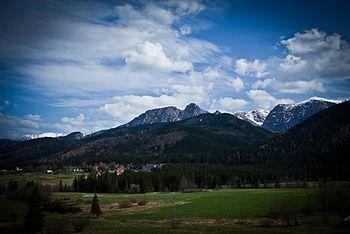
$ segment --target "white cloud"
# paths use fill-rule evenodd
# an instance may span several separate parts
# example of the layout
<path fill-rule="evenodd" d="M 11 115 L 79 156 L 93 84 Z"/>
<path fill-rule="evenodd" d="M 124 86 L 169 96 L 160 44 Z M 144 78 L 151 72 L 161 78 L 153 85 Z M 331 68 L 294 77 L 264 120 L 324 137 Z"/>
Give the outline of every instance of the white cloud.
<path fill-rule="evenodd" d="M 205 9 L 205 5 L 202 4 L 201 1 L 191 0 L 171 0 L 164 3 L 167 5 L 172 6 L 176 8 L 176 13 L 181 16 L 183 16 L 189 14 L 198 14 Z"/>
<path fill-rule="evenodd" d="M 115 11 L 118 16 L 120 21 L 125 24 L 131 24 L 139 27 L 141 26 L 146 27 L 151 25 L 152 29 L 155 24 L 164 25 L 171 25 L 178 17 L 171 12 L 172 11 L 157 6 L 152 3 L 147 3 L 141 10 L 137 10 L 130 4 L 117 5 L 115 8 Z"/>
<path fill-rule="evenodd" d="M 269 74 L 266 70 L 266 63 L 257 59 L 256 59 L 251 62 L 248 61 L 248 60 L 241 58 L 243 59 L 236 60 L 235 63 L 235 72 L 240 75 L 243 76 L 247 76 L 261 78 L 266 76 Z"/>
<path fill-rule="evenodd" d="M 17 139 L 23 136 L 23 135 L 35 132 L 38 132 L 40 127 L 40 123 L 39 123 L 41 120 L 39 115 L 29 114 L 22 117 L 19 117 L 8 114 L 5 114 L 0 112 L 0 139 L 3 138 Z"/>
<path fill-rule="evenodd" d="M 202 73 L 204 78 L 213 79 L 219 78 L 220 76 L 220 72 L 216 69 L 206 68 L 208 69 L 205 69 Z"/>
<path fill-rule="evenodd" d="M 304 56 L 302 55 L 318 54 L 322 51 L 324 52 L 336 50 L 339 50 L 341 45 L 341 38 L 339 34 L 328 35 L 324 32 L 314 28 L 301 33 L 300 32 L 294 33 L 294 37 L 281 41 L 282 44 L 286 46 L 289 52 L 294 55 L 299 55 Z"/>
<path fill-rule="evenodd" d="M 331 80 L 344 81 L 350 79 L 350 45 L 338 34 L 328 34 L 318 29 L 312 29 L 302 32 L 297 32 L 291 38 L 282 37 L 279 45 L 283 47 L 286 54 L 283 58 L 275 57 L 271 57 L 264 61 L 257 59 L 250 61 L 243 59 L 236 60 L 235 69 L 236 73 L 247 76 L 261 78 L 268 75 L 270 78 L 263 81 L 256 81 L 251 86 L 252 89 L 263 89 L 270 88 L 279 93 L 302 94 L 316 92 L 326 92 L 325 84 L 329 84 Z"/>
<path fill-rule="evenodd" d="M 268 91 L 262 90 L 251 90 L 247 92 L 248 97 L 255 103 L 258 107 L 266 109 L 271 109 L 278 104 L 294 103 L 294 101 L 290 99 L 277 99 L 267 92 Z"/>
<path fill-rule="evenodd" d="M 66 117 L 61 118 L 61 122 L 65 124 L 76 125 L 82 125 L 84 123 L 85 117 L 82 113 L 79 113 L 77 116 L 72 118 Z"/>
<path fill-rule="evenodd" d="M 313 81 L 295 81 L 282 83 L 278 83 L 276 87 L 277 90 L 282 93 L 301 94 L 310 92 L 314 91 L 319 92 L 325 92 L 326 90 L 321 81 L 315 80 L 311 80 Z"/>
<path fill-rule="evenodd" d="M 251 85 L 251 88 L 254 89 L 265 89 L 270 86 L 271 86 L 274 80 L 275 79 L 266 79 L 262 80 L 258 80 Z"/>
<path fill-rule="evenodd" d="M 59 122 L 55 124 L 55 127 L 65 133 L 76 132 L 74 131 L 88 132 L 85 128 L 86 124 L 85 123 L 86 118 L 84 114 L 80 113 L 77 116 L 73 117 L 62 117 Z"/>
<path fill-rule="evenodd" d="M 182 85 L 185 79 L 178 77 L 183 73 L 195 70 L 199 72 L 205 71 L 207 67 L 215 67 L 229 63 L 230 58 L 224 55 L 217 46 L 207 41 L 188 36 L 190 29 L 189 23 L 182 25 L 182 19 L 190 14 L 196 14 L 204 9 L 201 3 L 194 1 L 172 2 L 170 7 L 164 3 L 156 5 L 148 2 L 142 2 L 137 8 L 129 4 L 115 6 L 114 13 L 117 18 L 115 22 L 94 24 L 84 21 L 76 20 L 76 17 L 69 18 L 62 22 L 61 18 L 55 20 L 61 23 L 57 35 L 43 34 L 45 43 L 39 43 L 39 39 L 29 43 L 13 41 L 11 45 L 0 42 L 0 47 L 9 53 L 2 53 L 5 58 L 39 60 L 39 62 L 16 67 L 16 70 L 24 76 L 30 76 L 24 82 L 28 87 L 48 96 L 64 96 L 86 98 L 100 92 L 104 92 L 111 97 L 117 93 L 141 95 L 146 93 L 155 96 L 154 90 L 161 89 L 168 89 L 178 79 Z M 101 14 L 108 11 L 96 9 L 98 19 L 103 18 Z M 42 28 L 46 25 L 37 25 L 36 21 L 27 27 Z M 178 21 L 176 25 L 171 25 L 173 21 Z M 200 63 L 200 67 L 193 66 Z M 24 48 L 23 44 L 30 46 Z"/>
<path fill-rule="evenodd" d="M 24 116 L 24 119 L 35 122 L 41 121 L 41 116 L 36 114 L 28 114 Z"/>
<path fill-rule="evenodd" d="M 235 79 L 231 79 L 227 81 L 227 84 L 231 87 L 237 92 L 241 91 L 244 87 L 244 83 L 243 83 L 242 79 L 239 79 L 241 78 L 237 76 Z"/>
<path fill-rule="evenodd" d="M 181 27 L 179 31 L 181 35 L 187 35 L 191 34 L 192 30 L 191 27 L 187 26 L 182 26 L 184 27 Z"/>
<path fill-rule="evenodd" d="M 307 66 L 307 62 L 299 57 L 292 55 L 291 56 L 290 54 L 286 56 L 284 60 L 283 59 L 279 65 L 279 66 L 282 71 L 288 73 L 298 72 L 306 68 Z"/>
<path fill-rule="evenodd" d="M 334 34 L 328 35 L 324 32 L 317 29 L 311 29 L 304 32 L 296 32 L 293 37 L 280 41 L 281 45 L 285 46 L 288 54 L 279 64 L 283 77 L 288 79 L 288 76 L 292 73 L 297 73 L 299 74 L 294 74 L 293 79 L 321 79 L 325 80 L 334 79 L 348 79 L 350 75 L 350 45 L 338 34 Z"/>
<path fill-rule="evenodd" d="M 113 102 L 105 104 L 99 107 L 99 111 L 103 113 L 107 114 L 113 117 L 120 124 L 124 124 L 130 121 L 139 115 L 147 110 L 151 109 L 164 107 L 169 106 L 175 106 L 179 108 L 183 108 L 188 104 L 193 102 L 199 104 L 205 101 L 207 97 L 207 89 L 202 86 L 173 85 L 170 91 L 172 94 L 164 94 L 157 96 L 144 95 L 140 96 L 134 95 L 118 96 L 114 98 Z"/>
<path fill-rule="evenodd" d="M 126 52 L 126 56 L 125 60 L 127 64 L 137 69 L 147 68 L 159 70 L 165 72 L 170 72 L 174 71 L 181 72 L 185 72 L 192 69 L 192 63 L 185 61 L 175 61 L 169 58 L 165 53 L 161 44 L 157 42 L 153 43 L 149 41 L 144 42 L 146 43 L 138 44 L 134 50 Z"/>
<path fill-rule="evenodd" d="M 229 97 L 223 97 L 216 100 L 214 100 L 211 106 L 211 110 L 218 110 L 222 112 L 227 112 L 234 113 L 234 112 L 242 110 L 249 102 L 243 99 L 236 99 Z"/>

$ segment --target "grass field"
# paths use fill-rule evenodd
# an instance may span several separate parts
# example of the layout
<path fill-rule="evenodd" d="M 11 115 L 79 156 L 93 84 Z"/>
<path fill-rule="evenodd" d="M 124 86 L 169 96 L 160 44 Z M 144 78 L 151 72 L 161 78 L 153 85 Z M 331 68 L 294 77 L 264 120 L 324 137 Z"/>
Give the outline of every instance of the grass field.
<path fill-rule="evenodd" d="M 330 213 L 319 213 L 308 216 L 301 216 L 300 225 L 289 228 L 279 225 L 279 221 L 273 221 L 273 225 L 266 225 L 266 221 L 270 221 L 271 208 L 277 204 L 288 201 L 293 207 L 302 208 L 318 197 L 317 189 L 311 188 L 282 188 L 278 189 L 234 189 L 214 190 L 186 193 L 159 193 L 137 194 L 97 194 L 103 212 L 102 217 L 95 219 L 89 213 L 92 199 L 94 194 L 86 193 L 52 193 L 53 198 L 61 200 L 68 199 L 77 201 L 83 212 L 64 214 L 46 212 L 45 224 L 47 233 L 68 233 L 73 231 L 71 223 L 75 219 L 88 218 L 89 222 L 82 233 L 242 233 L 247 232 L 262 233 L 346 233 L 350 229 L 344 230 L 332 229 L 332 225 L 342 220 L 342 215 Z M 27 208 L 24 202 L 17 202 L 7 199 L 4 195 L 0 195 L 0 232 L 9 225 L 16 226 L 23 221 Z M 26 173 L 22 175 L 0 175 L 0 183 L 6 183 L 10 180 L 16 180 L 22 183 L 33 180 L 44 184 L 57 185 L 60 179 L 64 183 L 70 184 L 77 174 L 42 174 Z M 131 207 L 122 209 L 118 205 L 121 201 L 132 200 L 138 201 L 147 199 L 149 201 L 146 206 L 139 206 L 135 202 Z M 172 219 L 174 214 L 172 205 L 175 200 L 176 217 L 178 221 L 175 229 Z M 350 194 L 350 190 L 346 191 Z"/>
<path fill-rule="evenodd" d="M 260 227 L 254 224 L 268 217 L 273 205 L 286 200 L 292 201 L 295 206 L 303 207 L 306 203 L 315 198 L 316 194 L 316 189 L 228 189 L 224 190 L 189 193 L 175 193 L 176 217 L 184 223 L 177 228 L 170 228 L 170 221 L 173 216 L 173 193 L 159 193 L 128 195 L 124 194 L 98 194 L 99 199 L 103 214 L 99 219 L 93 218 L 85 229 L 84 233 L 195 233 L 205 232 L 214 233 L 238 233 L 245 232 L 264 233 L 268 232 L 279 233 L 293 232 L 318 233 L 327 233 L 333 231 L 323 224 L 321 219 L 317 226 L 301 226 L 290 228 L 270 228 Z M 88 215 L 93 194 L 83 193 L 53 193 L 54 197 L 59 199 L 68 198 L 78 201 L 83 209 L 83 213 L 63 215 L 55 213 L 46 213 L 46 223 L 53 226 L 58 225 L 62 227 L 68 223 L 75 217 L 80 217 Z M 26 209 L 24 203 L 14 202 L 0 196 L 0 207 L 5 208 L 6 212 L 2 213 L 0 217 L 0 222 L 5 222 L 11 220 L 10 216 L 22 216 Z M 116 205 L 121 201 L 131 199 L 140 200 L 148 198 L 149 202 L 144 208 L 136 205 L 122 210 Z"/>
<path fill-rule="evenodd" d="M 34 181 L 42 184 L 51 185 L 58 185 L 59 181 L 61 180 L 63 184 L 71 184 L 76 176 L 83 174 L 82 173 L 78 173 L 58 174 L 36 173 L 38 172 L 34 173 L 23 173 L 15 174 L 17 173 L 9 174 L 0 174 L 0 184 L 6 184 L 10 181 L 17 181 L 20 185 L 25 183 L 27 182 Z"/>
<path fill-rule="evenodd" d="M 212 218 L 216 219 L 239 218 L 254 218 L 267 216 L 272 204 L 280 201 L 292 199 L 297 206 L 302 206 L 315 196 L 315 189 L 228 189 L 224 190 L 190 193 L 175 193 L 175 201 L 180 205 L 176 205 L 176 213 L 178 218 Z M 138 194 L 134 195 L 118 194 L 99 194 L 99 200 L 101 204 L 111 204 L 120 201 L 135 198 L 138 200 L 147 199 L 151 202 L 158 202 L 162 203 L 162 207 L 156 207 L 148 212 L 123 212 L 119 210 L 115 211 L 110 211 L 106 210 L 108 217 L 136 219 L 162 219 L 171 218 L 173 209 L 168 207 L 173 203 L 174 193 L 153 193 L 151 194 Z M 90 204 L 92 199 L 92 194 L 76 193 L 55 193 L 59 197 L 64 197 L 68 196 L 72 198 L 81 200 L 84 204 Z"/>

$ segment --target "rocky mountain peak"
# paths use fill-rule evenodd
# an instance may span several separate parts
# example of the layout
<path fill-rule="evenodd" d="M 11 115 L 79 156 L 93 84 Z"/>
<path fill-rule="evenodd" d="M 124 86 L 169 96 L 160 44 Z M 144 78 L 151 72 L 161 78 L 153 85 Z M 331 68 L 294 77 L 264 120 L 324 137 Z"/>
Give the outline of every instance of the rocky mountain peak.
<path fill-rule="evenodd" d="M 187 105 L 182 114 L 182 118 L 180 119 L 184 119 L 200 115 L 208 112 L 203 110 L 202 110 L 198 105 L 194 103 L 189 103 L 191 104 Z"/>
<path fill-rule="evenodd" d="M 266 118 L 262 126 L 264 128 L 274 132 L 281 132 L 285 131 L 289 129 L 320 111 L 341 102 L 341 101 L 337 100 L 333 100 L 316 97 L 312 97 L 304 101 L 294 104 L 280 104 L 274 107 Z"/>
<path fill-rule="evenodd" d="M 73 140 L 79 140 L 83 138 L 84 138 L 84 137 L 83 133 L 79 132 L 73 132 L 69 134 L 63 137 L 63 138 Z"/>
<path fill-rule="evenodd" d="M 166 107 L 149 110 L 148 110 L 131 121 L 127 124 L 125 125 L 130 127 L 140 125 L 142 124 L 157 123 L 171 122 L 178 121 L 188 118 L 200 115 L 201 114 L 207 113 L 206 111 L 202 110 L 199 106 L 194 103 L 189 103 L 184 110 L 181 110 L 173 106 Z"/>
<path fill-rule="evenodd" d="M 247 121 L 256 126 L 261 126 L 263 123 L 266 117 L 269 113 L 267 110 L 261 109 L 257 109 L 252 111 L 246 112 L 238 112 L 234 113 L 235 116 L 240 119 Z"/>

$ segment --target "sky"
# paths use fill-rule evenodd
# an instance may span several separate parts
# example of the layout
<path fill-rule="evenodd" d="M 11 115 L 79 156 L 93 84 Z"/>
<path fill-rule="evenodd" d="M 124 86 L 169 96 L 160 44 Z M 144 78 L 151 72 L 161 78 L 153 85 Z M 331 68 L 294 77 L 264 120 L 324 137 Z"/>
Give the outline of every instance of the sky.
<path fill-rule="evenodd" d="M 195 103 L 205 110 L 226 112 L 247 111 L 259 108 L 270 110 L 279 103 L 296 103 L 315 96 L 333 99 L 348 99 L 350 95 L 350 1 L 327 1 L 315 0 L 303 1 L 248 1 L 244 0 L 228 1 L 173 0 L 167 1 L 105 1 L 5 0 L 0 2 L 0 138 L 18 139 L 25 135 L 57 136 L 79 130 L 85 134 L 125 124 L 146 110 L 168 106 L 175 106 L 183 110 L 188 103 Z"/>

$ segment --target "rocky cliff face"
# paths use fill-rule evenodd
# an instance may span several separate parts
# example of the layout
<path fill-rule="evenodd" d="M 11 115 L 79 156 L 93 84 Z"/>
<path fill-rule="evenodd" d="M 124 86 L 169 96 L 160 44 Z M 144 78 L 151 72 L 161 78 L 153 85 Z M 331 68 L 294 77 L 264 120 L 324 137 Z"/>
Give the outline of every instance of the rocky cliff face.
<path fill-rule="evenodd" d="M 185 109 L 181 110 L 173 106 L 155 109 L 146 111 L 146 112 L 135 118 L 127 124 L 125 125 L 131 127 L 144 124 L 154 123 L 158 123 L 173 122 L 178 121 L 200 115 L 201 114 L 207 113 L 207 112 L 198 107 L 196 104 L 192 103 L 188 105 L 187 105 Z"/>
<path fill-rule="evenodd" d="M 246 112 L 238 112 L 234 113 L 235 116 L 240 119 L 247 121 L 256 126 L 261 126 L 269 113 L 267 110 L 261 109 L 257 109 L 252 111 Z"/>
<path fill-rule="evenodd" d="M 331 100 L 315 97 L 309 99 L 299 103 L 295 104 L 280 104 L 273 108 L 266 118 L 262 126 L 264 128 L 271 131 L 276 132 L 282 132 L 287 130 L 298 124 L 320 111 L 330 107 L 340 102 L 341 101 L 335 100 Z"/>

